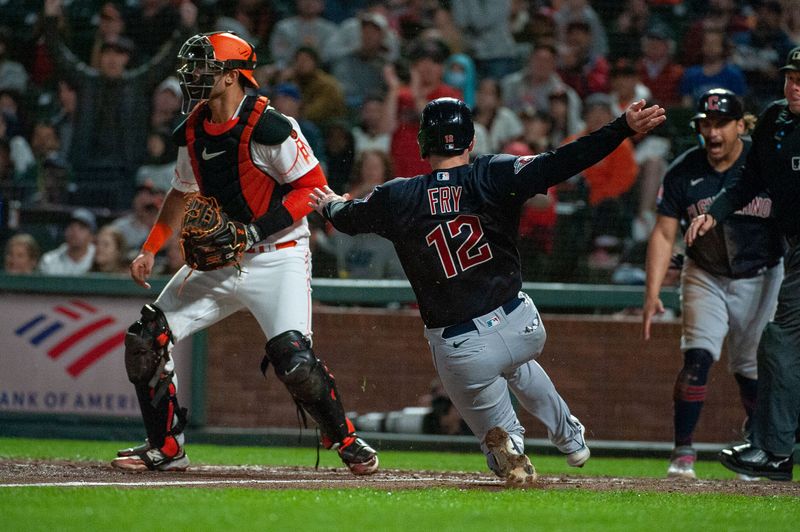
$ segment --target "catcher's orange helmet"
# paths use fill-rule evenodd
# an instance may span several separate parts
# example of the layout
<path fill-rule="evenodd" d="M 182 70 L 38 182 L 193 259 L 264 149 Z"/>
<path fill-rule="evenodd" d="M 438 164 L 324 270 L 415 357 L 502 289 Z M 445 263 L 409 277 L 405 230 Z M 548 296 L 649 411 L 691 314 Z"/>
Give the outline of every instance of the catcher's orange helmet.
<path fill-rule="evenodd" d="M 184 97 L 183 113 L 192 109 L 197 102 L 208 98 L 212 88 L 214 75 L 227 70 L 237 70 L 248 85 L 257 88 L 258 84 L 253 75 L 256 64 L 256 55 L 252 45 L 232 32 L 214 32 L 195 35 L 186 41 L 179 52 L 178 57 L 183 63 L 178 72 Z"/>

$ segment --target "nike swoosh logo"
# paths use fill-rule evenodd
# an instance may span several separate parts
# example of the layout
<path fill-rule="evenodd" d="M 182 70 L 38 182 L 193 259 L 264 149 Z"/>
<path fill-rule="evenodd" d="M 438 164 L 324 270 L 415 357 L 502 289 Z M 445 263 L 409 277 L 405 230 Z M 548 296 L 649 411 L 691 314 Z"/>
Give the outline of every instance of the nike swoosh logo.
<path fill-rule="evenodd" d="M 699 179 L 694 179 L 690 180 L 690 186 L 694 186 L 704 180 L 704 178 L 697 178 Z"/>
<path fill-rule="evenodd" d="M 207 152 L 205 146 L 204 148 L 201 155 L 203 160 L 209 160 L 220 155 L 225 153 L 225 151 L 224 150 L 219 152 L 209 153 Z"/>
<path fill-rule="evenodd" d="M 453 342 L 453 347 L 456 348 L 460 347 L 461 345 L 467 341 L 469 340 L 467 339 L 465 339 L 460 342 Z"/>

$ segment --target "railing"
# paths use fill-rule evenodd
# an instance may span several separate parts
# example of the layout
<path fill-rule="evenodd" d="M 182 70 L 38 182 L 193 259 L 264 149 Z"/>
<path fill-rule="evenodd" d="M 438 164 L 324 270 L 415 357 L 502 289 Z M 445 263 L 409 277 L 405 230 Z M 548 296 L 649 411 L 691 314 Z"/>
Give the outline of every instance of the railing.
<path fill-rule="evenodd" d="M 523 284 L 523 290 L 530 295 L 540 310 L 564 312 L 611 312 L 642 305 L 644 287 L 624 285 L 599 285 L 527 282 Z M 152 287 L 150 291 L 145 291 L 125 276 L 112 276 L 100 274 L 89 274 L 79 277 L 58 277 L 35 275 L 14 275 L 0 274 L 0 291 L 15 293 L 55 293 L 124 296 L 145 296 L 151 293 L 154 299 L 170 278 L 161 276 L 153 278 L 150 282 Z M 319 302 L 331 304 L 368 305 L 415 302 L 415 297 L 408 282 L 392 280 L 347 280 L 318 278 L 312 281 L 313 299 Z M 662 291 L 662 301 L 666 307 L 678 310 L 680 305 L 678 291 L 674 288 L 667 288 Z"/>

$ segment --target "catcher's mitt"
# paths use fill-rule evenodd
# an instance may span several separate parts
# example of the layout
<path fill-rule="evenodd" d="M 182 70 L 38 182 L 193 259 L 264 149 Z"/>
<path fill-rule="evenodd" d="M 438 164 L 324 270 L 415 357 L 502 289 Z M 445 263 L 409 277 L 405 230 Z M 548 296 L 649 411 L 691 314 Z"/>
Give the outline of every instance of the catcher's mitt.
<path fill-rule="evenodd" d="M 247 230 L 244 224 L 230 220 L 226 213 L 221 210 L 216 199 L 197 194 L 191 197 L 186 205 L 180 239 L 180 247 L 184 260 L 189 267 L 202 271 L 210 271 L 233 265 L 238 265 L 248 245 Z"/>

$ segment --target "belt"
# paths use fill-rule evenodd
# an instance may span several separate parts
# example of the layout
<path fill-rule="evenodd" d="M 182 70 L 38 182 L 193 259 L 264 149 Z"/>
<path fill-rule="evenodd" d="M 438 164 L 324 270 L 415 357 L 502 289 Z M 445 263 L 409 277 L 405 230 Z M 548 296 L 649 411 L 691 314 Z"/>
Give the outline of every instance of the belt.
<path fill-rule="evenodd" d="M 442 338 L 446 339 L 470 332 L 479 330 L 473 320 L 469 320 L 462 323 L 450 326 L 444 328 L 441 334 Z M 502 305 L 503 311 L 508 315 L 518 307 L 523 301 L 520 297 L 516 296 L 515 297 Z"/>
<path fill-rule="evenodd" d="M 254 246 L 247 250 L 246 249 L 246 253 L 251 254 L 276 251 L 277 250 L 294 247 L 297 245 L 297 241 L 290 241 L 274 244 L 262 244 Z"/>

